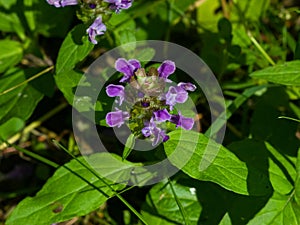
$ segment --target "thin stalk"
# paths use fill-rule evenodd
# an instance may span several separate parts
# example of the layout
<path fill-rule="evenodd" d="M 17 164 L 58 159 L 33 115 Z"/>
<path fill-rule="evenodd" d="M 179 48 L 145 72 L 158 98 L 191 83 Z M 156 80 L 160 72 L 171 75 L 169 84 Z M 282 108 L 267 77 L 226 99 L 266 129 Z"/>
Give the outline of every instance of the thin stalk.
<path fill-rule="evenodd" d="M 280 116 L 280 117 L 277 118 L 280 119 L 285 119 L 293 121 L 300 123 L 300 120 L 297 119 L 284 116 Z"/>
<path fill-rule="evenodd" d="M 181 214 L 184 221 L 184 224 L 188 225 L 188 218 L 185 211 L 183 206 L 182 205 L 176 194 L 175 190 L 172 184 L 170 179 L 168 177 L 168 184 L 170 185 L 172 193 L 173 193 L 175 200 L 179 208 L 179 210 Z"/>
<path fill-rule="evenodd" d="M 20 83 L 6 90 L 1 93 L 0 92 L 0 96 L 1 96 L 10 92 L 23 85 L 28 83 L 29 82 L 41 76 L 50 71 L 55 67 L 53 66 L 50 67 L 42 71 L 35 75 Z"/>
<path fill-rule="evenodd" d="M 273 66 L 277 65 L 276 64 L 272 59 L 266 52 L 262 47 L 253 36 L 250 31 L 248 31 L 248 35 L 250 39 L 252 42 L 261 53 L 268 62 Z"/>
<path fill-rule="evenodd" d="M 149 225 L 148 224 L 144 219 L 140 213 L 132 206 L 115 190 L 114 189 L 111 185 L 106 182 L 104 178 L 103 178 L 97 173 L 93 170 L 90 168 L 85 164 L 79 160 L 70 152 L 63 146 L 58 142 L 55 140 L 52 141 L 61 148 L 68 154 L 73 158 L 81 165 L 87 169 L 100 180 L 109 188 L 114 192 L 115 196 L 127 206 L 145 225 Z"/>

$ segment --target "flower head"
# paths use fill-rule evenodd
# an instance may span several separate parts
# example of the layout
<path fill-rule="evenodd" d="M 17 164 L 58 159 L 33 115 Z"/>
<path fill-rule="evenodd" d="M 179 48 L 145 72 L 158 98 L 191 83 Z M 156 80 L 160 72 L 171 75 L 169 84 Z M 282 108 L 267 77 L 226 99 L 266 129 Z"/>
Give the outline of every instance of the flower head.
<path fill-rule="evenodd" d="M 87 32 L 89 36 L 89 40 L 94 44 L 96 44 L 98 43 L 95 37 L 99 35 L 103 35 L 106 30 L 106 26 L 102 23 L 102 18 L 100 15 L 99 17 L 95 19 L 95 20 L 92 24 L 86 31 Z"/>
<path fill-rule="evenodd" d="M 111 84 L 107 86 L 106 91 L 107 95 L 111 97 L 119 97 L 118 102 L 120 106 L 126 97 L 125 107 L 129 112 L 124 112 L 120 110 L 108 113 L 106 117 L 107 124 L 112 127 L 116 126 L 120 127 L 128 119 L 127 125 L 136 137 L 146 138 L 151 140 L 154 147 L 161 141 L 164 142 L 169 139 L 166 128 L 170 128 L 167 123 L 174 123 L 178 127 L 188 130 L 192 129 L 194 123 L 193 119 L 182 116 L 180 112 L 177 114 L 173 114 L 172 111 L 175 104 L 180 103 L 184 103 L 188 98 L 188 91 L 194 91 L 197 87 L 191 83 L 185 83 L 181 82 L 175 86 L 171 86 L 166 90 L 166 83 L 169 82 L 168 77 L 170 75 L 176 70 L 175 63 L 169 60 L 164 61 L 158 69 L 152 67 L 148 69 L 141 68 L 141 65 L 139 61 L 135 59 L 127 60 L 123 58 L 119 58 L 115 64 L 115 69 L 123 74 L 123 76 L 119 82 L 129 83 L 127 90 L 121 85 Z"/>
<path fill-rule="evenodd" d="M 47 3 L 51 5 L 53 5 L 58 8 L 59 7 L 63 7 L 71 5 L 76 5 L 78 4 L 78 0 L 47 0 Z"/>
<path fill-rule="evenodd" d="M 127 9 L 131 7 L 132 5 L 132 0 L 103 0 L 106 2 L 110 3 L 110 9 L 116 11 L 114 12 L 118 13 L 123 9 Z"/>

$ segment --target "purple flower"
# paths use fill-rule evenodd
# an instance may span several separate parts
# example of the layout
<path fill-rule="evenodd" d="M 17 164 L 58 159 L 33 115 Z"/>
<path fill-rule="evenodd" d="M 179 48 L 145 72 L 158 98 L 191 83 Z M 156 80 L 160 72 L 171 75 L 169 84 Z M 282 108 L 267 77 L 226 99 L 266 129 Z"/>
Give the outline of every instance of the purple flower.
<path fill-rule="evenodd" d="M 129 119 L 129 114 L 128 112 L 124 112 L 120 110 L 116 110 L 118 111 L 112 112 L 107 113 L 106 117 L 106 121 L 109 126 L 111 127 L 115 127 L 115 126 L 119 127 L 123 124 L 126 119 Z"/>
<path fill-rule="evenodd" d="M 182 116 L 180 112 L 178 112 L 178 115 L 172 115 L 170 121 L 175 124 L 176 124 L 176 127 L 180 126 L 186 130 L 191 130 L 194 124 L 194 120 L 191 118 L 189 118 Z"/>
<path fill-rule="evenodd" d="M 153 113 L 156 120 L 156 121 L 161 122 L 163 122 L 171 119 L 171 116 L 167 110 L 168 109 L 162 109 L 164 110 L 160 110 L 156 111 Z"/>
<path fill-rule="evenodd" d="M 76 0 L 47 0 L 47 3 L 51 5 L 54 5 L 56 7 L 63 7 L 71 5 L 77 5 L 78 3 L 78 1 Z"/>
<path fill-rule="evenodd" d="M 125 93 L 124 88 L 122 85 L 117 85 L 111 84 L 106 87 L 106 92 L 109 97 L 114 97 L 118 96 L 120 97 L 119 104 L 120 105 L 121 105 L 125 97 Z"/>
<path fill-rule="evenodd" d="M 110 3 L 110 9 L 116 11 L 114 12 L 118 13 L 123 9 L 127 9 L 131 7 L 132 5 L 132 0 L 103 0 L 106 2 Z"/>
<path fill-rule="evenodd" d="M 171 86 L 165 96 L 166 100 L 166 104 L 169 105 L 171 110 L 172 110 L 174 105 L 177 103 L 184 103 L 188 98 L 188 92 L 181 88 L 182 87 L 176 86 L 177 87 Z"/>
<path fill-rule="evenodd" d="M 178 86 L 185 90 L 186 91 L 195 91 L 196 90 L 196 86 L 193 84 L 188 82 L 188 83 L 181 82 L 176 86 Z"/>
<path fill-rule="evenodd" d="M 139 61 L 135 59 L 127 60 L 123 58 L 119 58 L 116 62 L 115 65 L 116 70 L 124 74 L 123 78 L 119 81 L 122 82 L 129 82 L 131 78 L 134 74 L 134 73 L 137 69 L 141 68 L 140 62 Z"/>
<path fill-rule="evenodd" d="M 148 137 L 152 136 L 152 146 L 153 146 L 157 145 L 161 137 L 163 142 L 167 141 L 169 138 L 168 134 L 167 136 L 165 132 L 166 131 L 164 131 L 157 127 L 155 122 L 154 121 L 153 116 L 147 124 L 146 122 L 146 126 L 141 130 L 143 135 L 146 137 Z"/>
<path fill-rule="evenodd" d="M 175 72 L 176 67 L 174 62 L 169 60 L 167 60 L 163 62 L 157 70 L 158 70 L 159 76 L 160 77 L 166 80 L 167 81 L 169 80 L 167 79 L 169 75 Z"/>
<path fill-rule="evenodd" d="M 95 37 L 99 35 L 103 35 L 106 30 L 106 26 L 102 23 L 102 17 L 100 16 L 97 18 L 96 18 L 92 25 L 85 31 L 89 34 L 89 39 L 93 44 L 97 44 L 98 43 L 95 38 Z"/>

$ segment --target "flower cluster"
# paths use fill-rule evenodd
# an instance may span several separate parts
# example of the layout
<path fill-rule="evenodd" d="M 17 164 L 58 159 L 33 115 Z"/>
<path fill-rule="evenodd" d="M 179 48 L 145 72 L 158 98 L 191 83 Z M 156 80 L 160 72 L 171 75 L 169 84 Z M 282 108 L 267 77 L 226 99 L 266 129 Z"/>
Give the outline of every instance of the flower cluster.
<path fill-rule="evenodd" d="M 90 43 L 97 44 L 96 36 L 102 35 L 106 32 L 106 27 L 103 21 L 102 15 L 110 14 L 111 10 L 117 13 L 121 13 L 121 10 L 131 8 L 133 0 L 46 0 L 48 4 L 52 5 L 56 7 L 62 7 L 74 5 L 80 5 L 82 13 L 87 15 L 78 17 L 84 21 L 88 20 L 92 20 L 93 22 L 86 31 L 89 37 Z"/>
<path fill-rule="evenodd" d="M 175 86 L 165 87 L 171 82 L 168 78 L 176 69 L 175 63 L 169 60 L 164 61 L 158 68 L 151 67 L 147 72 L 141 66 L 140 62 L 135 59 L 127 60 L 123 58 L 119 58 L 115 64 L 115 69 L 124 75 L 119 82 L 128 84 L 128 91 L 123 85 L 117 84 L 111 84 L 106 87 L 106 92 L 109 97 L 116 97 L 115 103 L 119 106 L 124 106 L 125 101 L 129 106 L 123 111 L 116 107 L 116 111 L 110 112 L 106 115 L 106 122 L 111 127 L 119 127 L 127 121 L 128 126 L 135 136 L 140 137 L 149 138 L 154 146 L 158 144 L 161 139 L 164 142 L 168 140 L 167 130 L 170 123 L 188 130 L 192 129 L 195 120 L 183 116 L 180 112 L 173 108 L 178 103 L 183 103 L 187 101 L 188 97 L 188 91 L 195 91 L 196 86 L 191 83 L 185 83 L 181 82 Z"/>

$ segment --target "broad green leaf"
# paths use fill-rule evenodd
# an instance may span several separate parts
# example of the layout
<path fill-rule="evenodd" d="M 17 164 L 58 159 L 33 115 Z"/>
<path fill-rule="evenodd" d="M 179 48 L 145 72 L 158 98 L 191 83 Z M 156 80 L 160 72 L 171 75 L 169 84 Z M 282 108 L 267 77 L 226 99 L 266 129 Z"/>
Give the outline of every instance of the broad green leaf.
<path fill-rule="evenodd" d="M 169 133 L 171 139 L 164 143 L 165 151 L 168 156 L 169 161 L 175 166 L 179 168 L 188 175 L 193 178 L 204 181 L 210 181 L 218 184 L 224 188 L 239 194 L 259 196 L 266 195 L 271 192 L 271 185 L 266 175 L 255 168 L 250 167 L 244 162 L 238 159 L 237 156 L 224 147 L 209 139 L 203 134 L 190 131 L 177 130 Z M 207 169 L 200 171 L 200 164 L 204 164 L 207 164 Z M 217 152 L 217 155 L 210 155 L 206 152 Z M 181 154 L 172 154 L 175 150 L 181 152 Z M 186 161 L 188 162 L 184 165 L 182 164 Z M 206 153 L 205 157 L 203 157 L 205 151 Z M 189 159 L 185 158 L 191 155 Z"/>
<path fill-rule="evenodd" d="M 284 158 L 279 156 L 275 149 L 269 144 L 261 141 L 255 141 L 250 139 L 246 139 L 242 141 L 234 142 L 227 147 L 232 151 L 243 161 L 247 164 L 250 172 L 250 168 L 255 168 L 269 178 L 274 190 L 282 194 L 287 194 L 291 192 L 293 188 L 293 180 L 291 179 L 289 180 L 290 177 L 289 173 L 285 174 L 287 169 L 291 170 L 291 172 L 294 176 L 294 169 Z M 270 155 L 269 149 L 277 156 Z M 281 169 L 285 167 L 285 170 Z"/>
<path fill-rule="evenodd" d="M 299 147 L 297 161 L 296 165 L 297 175 L 295 182 L 295 199 L 298 205 L 300 206 L 300 149 Z"/>
<path fill-rule="evenodd" d="M 208 29 L 208 30 L 212 32 L 216 32 L 217 30 L 218 19 L 222 18 L 222 13 L 214 13 L 218 11 L 216 10 L 221 7 L 221 5 L 219 1 L 211 0 L 206 0 L 208 1 L 204 1 L 197 9 L 197 21 L 200 26 L 204 30 Z"/>
<path fill-rule="evenodd" d="M 295 60 L 293 61 L 287 62 L 281 65 L 278 65 L 270 67 L 251 73 L 250 76 L 256 78 L 260 79 L 264 79 L 270 82 L 271 82 L 284 85 L 294 85 L 299 86 L 300 84 L 300 60 Z"/>
<path fill-rule="evenodd" d="M 263 207 L 261 211 L 257 213 L 255 217 L 247 224 L 250 225 L 284 225 L 291 224 L 296 225 L 300 224 L 300 209 L 299 205 L 296 204 L 293 197 L 294 193 L 293 191 L 292 194 L 288 195 L 280 195 L 280 194 L 276 192 L 275 191 L 273 195 L 270 199 L 267 204 Z"/>
<path fill-rule="evenodd" d="M 170 186 L 167 182 L 162 182 L 152 187 L 146 198 L 146 203 L 142 206 L 143 211 L 142 214 L 146 215 L 145 218 L 149 225 L 164 224 L 185 224 L 181 214 Z M 178 183 L 172 182 L 174 190 L 178 199 L 182 205 L 186 213 L 187 219 L 190 225 L 197 224 L 200 214 L 201 210 L 201 206 L 197 198 L 196 189 L 193 187 L 184 186 Z"/>
<path fill-rule="evenodd" d="M 32 225 L 49 224 L 65 221 L 71 219 L 75 216 L 81 216 L 95 210 L 105 202 L 108 197 L 112 197 L 115 193 L 87 169 L 82 166 L 75 160 L 71 160 L 70 162 L 59 168 L 38 193 L 33 197 L 28 197 L 21 201 L 7 220 L 6 225 L 13 225 L 28 224 Z M 127 171 L 120 167 L 111 165 L 111 161 L 107 153 L 100 153 L 89 156 L 88 160 L 98 161 L 96 169 L 101 171 L 102 176 L 111 176 L 115 173 L 115 176 L 122 176 L 122 173 Z M 126 184 L 126 179 L 123 184 L 114 184 L 110 181 L 106 180 L 114 190 L 119 190 L 124 188 Z M 101 193 L 82 179 L 83 178 L 90 182 L 101 190 Z M 129 168 L 135 164 L 126 162 L 127 167 Z M 84 159 L 80 156 L 79 160 L 85 163 Z M 114 156 L 117 159 L 121 162 L 120 157 Z"/>
<path fill-rule="evenodd" d="M 19 118 L 14 117 L 5 122 L 6 123 L 1 124 L 0 129 L 0 138 L 1 138 L 5 140 L 7 139 L 14 134 L 18 132 L 24 127 L 25 123 L 24 121 Z"/>
<path fill-rule="evenodd" d="M 22 46 L 19 42 L 15 41 L 7 40 L 1 40 L 0 43 L 0 73 L 2 73 L 9 68 L 15 65 L 21 61 L 23 55 L 23 51 Z"/>
<path fill-rule="evenodd" d="M 21 119 L 26 120 L 30 117 L 39 101 L 43 98 L 43 94 L 37 90 L 29 83 L 27 83 L 5 94 L 0 95 L 0 123 L 8 120 L 13 117 L 17 117 Z M 19 84 L 38 72 L 39 70 L 33 69 L 26 70 L 15 69 L 8 71 L 5 75 L 0 78 L 0 94 L 7 90 Z"/>
<path fill-rule="evenodd" d="M 87 38 L 85 26 L 81 24 L 82 25 L 78 25 L 73 29 L 69 32 L 67 36 L 63 42 L 58 54 L 58 56 L 56 64 L 56 74 L 59 75 L 60 73 L 69 71 L 75 68 L 76 64 L 82 61 L 90 52 L 93 49 L 94 45 L 90 42 L 88 40 L 88 36 Z"/>

